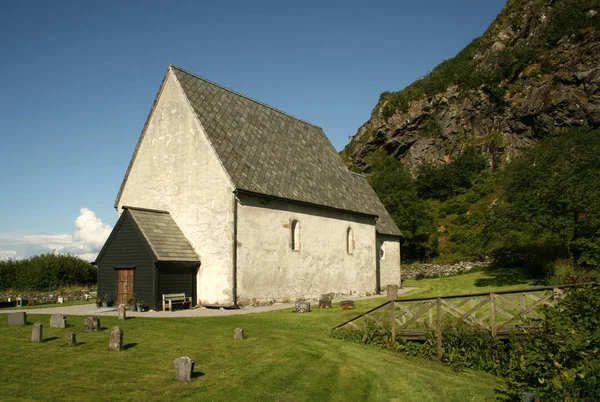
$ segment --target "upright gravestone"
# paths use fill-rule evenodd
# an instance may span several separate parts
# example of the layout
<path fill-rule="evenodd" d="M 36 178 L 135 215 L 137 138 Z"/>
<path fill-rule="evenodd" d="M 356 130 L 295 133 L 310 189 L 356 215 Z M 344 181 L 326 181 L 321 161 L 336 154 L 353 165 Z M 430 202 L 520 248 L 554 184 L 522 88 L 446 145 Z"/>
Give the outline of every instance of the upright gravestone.
<path fill-rule="evenodd" d="M 354 302 L 353 300 L 342 300 L 344 301 L 340 301 L 340 307 L 345 310 L 352 309 L 355 307 Z"/>
<path fill-rule="evenodd" d="M 398 297 L 398 286 L 396 285 L 388 285 L 387 288 L 387 299 L 390 300 L 396 300 Z"/>
<path fill-rule="evenodd" d="M 323 309 L 327 309 L 332 307 L 332 300 L 330 299 L 320 299 L 319 302 L 319 308 Z"/>
<path fill-rule="evenodd" d="M 8 313 L 8 326 L 10 327 L 19 326 L 23 326 L 27 325 L 27 317 L 26 312 L 16 312 L 14 313 Z"/>
<path fill-rule="evenodd" d="M 310 312 L 310 302 L 302 301 L 296 301 L 295 304 L 295 311 L 304 313 L 305 312 Z"/>
<path fill-rule="evenodd" d="M 75 346 L 77 343 L 76 338 L 76 334 L 72 332 L 67 332 L 65 335 L 65 346 Z"/>
<path fill-rule="evenodd" d="M 125 305 L 121 303 L 118 307 L 118 319 L 121 320 L 126 320 L 126 307 Z"/>
<path fill-rule="evenodd" d="M 61 314 L 55 314 L 51 316 L 50 321 L 50 327 L 53 328 L 66 328 L 66 316 L 65 316 Z"/>
<path fill-rule="evenodd" d="M 110 338 L 109 350 L 116 351 L 121 351 L 123 348 L 123 331 L 120 327 L 116 326 L 114 326 L 111 331 Z"/>
<path fill-rule="evenodd" d="M 180 381 L 187 382 L 191 381 L 191 378 L 194 368 L 195 361 L 188 357 L 182 357 L 175 359 L 174 363 L 176 374 L 176 379 Z"/>
<path fill-rule="evenodd" d="M 42 341 L 43 333 L 43 325 L 40 323 L 34 323 L 33 326 L 32 331 L 31 342 L 35 343 L 39 343 Z"/>
<path fill-rule="evenodd" d="M 241 328 L 236 328 L 234 332 L 234 339 L 237 340 L 244 340 L 245 338 L 244 330 Z"/>
<path fill-rule="evenodd" d="M 100 320 L 97 318 L 93 317 L 89 317 L 84 320 L 84 327 L 87 332 L 95 332 L 99 331 L 100 327 Z"/>

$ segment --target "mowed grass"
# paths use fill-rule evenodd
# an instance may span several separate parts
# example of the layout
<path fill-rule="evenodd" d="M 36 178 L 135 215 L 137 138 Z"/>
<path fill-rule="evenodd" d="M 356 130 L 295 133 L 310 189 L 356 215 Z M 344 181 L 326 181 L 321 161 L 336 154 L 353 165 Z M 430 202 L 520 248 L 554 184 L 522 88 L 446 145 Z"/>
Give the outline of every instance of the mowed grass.
<path fill-rule="evenodd" d="M 400 298 L 427 297 L 432 297 L 465 294 L 493 292 L 499 290 L 507 290 L 527 288 L 534 286 L 543 285 L 539 281 L 531 278 L 522 270 L 507 268 L 490 269 L 477 270 L 462 274 L 446 277 L 419 279 L 406 279 L 401 282 L 404 287 L 416 287 L 418 288 L 402 295 Z"/>
<path fill-rule="evenodd" d="M 84 300 L 65 301 L 64 303 L 55 303 L 37 304 L 33 306 L 14 307 L 4 307 L 0 308 L 0 314 L 4 310 L 21 310 L 25 311 L 27 310 L 44 308 L 55 307 L 62 307 L 76 305 L 81 305 L 86 304 L 95 305 L 95 298 L 86 301 Z"/>
<path fill-rule="evenodd" d="M 32 326 L 8 328 L 6 314 L 0 314 L 0 400 L 100 400 L 137 401 L 160 400 L 257 401 L 474 401 L 493 400 L 500 380 L 484 373 L 457 372 L 444 365 L 369 346 L 336 339 L 329 336 L 332 327 L 382 303 L 384 299 L 357 301 L 355 310 L 343 311 L 338 308 L 296 314 L 286 310 L 255 314 L 202 318 L 132 318 L 124 322 L 112 317 L 100 317 L 103 331 L 89 334 L 83 330 L 83 316 L 68 316 L 68 329 L 49 328 L 49 316 L 28 315 L 28 321 L 44 323 L 44 342 L 36 345 L 30 342 Z M 190 356 L 196 363 L 196 376 L 189 384 L 175 381 L 173 361 L 180 356 Z M 124 328 L 125 351 L 108 352 L 110 329 L 114 324 Z M 69 348 L 64 346 L 64 334 L 68 331 L 75 332 L 81 345 Z M 243 327 L 248 338 L 243 341 L 233 340 L 235 327 Z"/>

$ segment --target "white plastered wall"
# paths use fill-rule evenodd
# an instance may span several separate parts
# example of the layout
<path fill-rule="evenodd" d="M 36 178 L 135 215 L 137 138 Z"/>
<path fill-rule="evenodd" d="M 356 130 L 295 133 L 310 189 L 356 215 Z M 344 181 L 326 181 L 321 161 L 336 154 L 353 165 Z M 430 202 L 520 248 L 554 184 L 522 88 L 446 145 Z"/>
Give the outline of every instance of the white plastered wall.
<path fill-rule="evenodd" d="M 278 301 L 302 297 L 317 298 L 324 293 L 357 294 L 374 293 L 376 286 L 376 272 L 375 247 L 376 235 L 373 217 L 357 215 L 294 203 L 254 196 L 240 195 L 238 209 L 237 289 L 239 303 Z M 291 224 L 293 220 L 299 221 L 299 251 L 291 250 Z M 351 255 L 347 250 L 347 231 L 349 227 L 353 230 L 354 248 Z"/>
<path fill-rule="evenodd" d="M 197 294 L 199 303 L 212 303 L 229 304 L 233 302 L 232 288 L 233 204 L 233 189 L 200 124 L 197 120 L 173 73 L 169 70 L 158 101 L 148 123 L 118 203 L 119 214 L 122 206 L 132 206 L 169 211 L 180 228 L 200 258 L 201 264 L 197 278 Z"/>
<path fill-rule="evenodd" d="M 377 234 L 378 243 L 378 247 L 380 247 L 380 280 L 381 290 L 385 291 L 387 285 L 394 285 L 401 286 L 401 280 L 400 249 L 400 239 L 396 236 Z"/>

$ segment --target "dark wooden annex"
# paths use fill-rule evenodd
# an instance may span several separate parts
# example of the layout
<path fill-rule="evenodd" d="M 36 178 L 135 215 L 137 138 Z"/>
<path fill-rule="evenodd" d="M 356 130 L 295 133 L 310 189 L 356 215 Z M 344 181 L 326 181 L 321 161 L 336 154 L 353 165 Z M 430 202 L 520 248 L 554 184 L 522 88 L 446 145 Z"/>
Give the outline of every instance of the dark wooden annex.
<path fill-rule="evenodd" d="M 161 309 L 162 293 L 185 293 L 186 297 L 191 297 L 194 306 L 196 302 L 196 276 L 200 263 L 197 255 L 169 213 L 170 212 L 129 207 L 124 207 L 121 216 L 99 254 L 95 263 L 98 268 L 98 296 L 111 295 L 117 303 L 126 303 L 134 295 L 148 304 L 151 309 Z"/>

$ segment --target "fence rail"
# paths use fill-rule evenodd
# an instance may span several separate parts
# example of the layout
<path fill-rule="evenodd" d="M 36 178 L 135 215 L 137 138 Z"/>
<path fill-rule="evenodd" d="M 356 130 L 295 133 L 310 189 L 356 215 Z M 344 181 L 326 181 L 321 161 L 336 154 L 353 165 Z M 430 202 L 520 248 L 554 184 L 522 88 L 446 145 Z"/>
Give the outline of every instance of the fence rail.
<path fill-rule="evenodd" d="M 585 284 L 548 287 L 539 287 L 515 290 L 506 290 L 488 293 L 477 293 L 431 298 L 406 298 L 391 300 L 335 327 L 334 330 L 350 327 L 359 330 L 365 330 L 369 324 L 384 326 L 390 326 L 392 339 L 402 338 L 408 340 L 425 340 L 428 332 L 433 332 L 437 334 L 438 357 L 441 358 L 442 350 L 442 327 L 448 323 L 462 323 L 479 328 L 483 331 L 489 331 L 494 338 L 505 338 L 518 327 L 535 327 L 535 320 L 542 320 L 541 309 L 545 306 L 553 306 L 567 294 L 569 288 Z"/>

